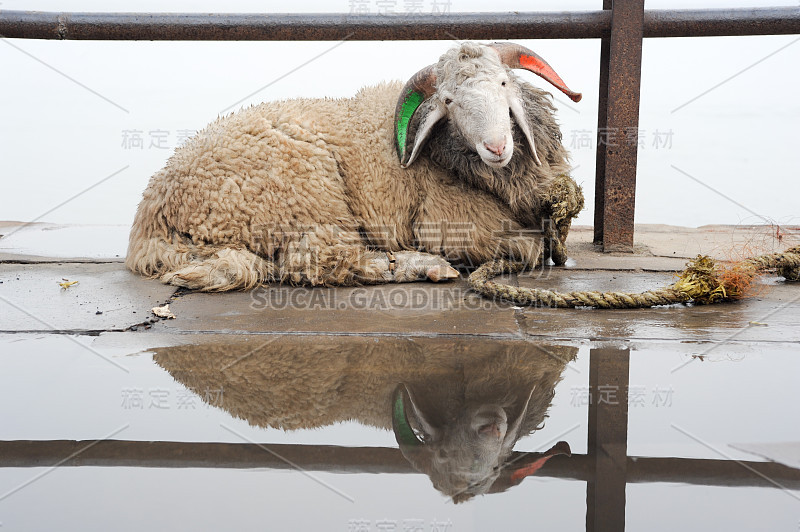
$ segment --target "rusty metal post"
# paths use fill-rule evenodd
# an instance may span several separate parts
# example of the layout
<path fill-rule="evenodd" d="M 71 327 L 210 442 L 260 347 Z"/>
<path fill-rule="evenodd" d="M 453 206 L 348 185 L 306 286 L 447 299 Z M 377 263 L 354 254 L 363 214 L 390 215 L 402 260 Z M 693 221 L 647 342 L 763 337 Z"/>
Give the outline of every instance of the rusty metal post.
<path fill-rule="evenodd" d="M 593 460 L 593 476 L 587 483 L 587 495 L 586 528 L 587 532 L 623 531 L 625 527 L 625 512 L 627 476 L 627 460 L 628 394 L 630 350 L 604 349 L 592 349 L 590 353 L 590 368 L 589 373 L 590 401 L 588 419 L 588 434 L 587 455 Z"/>
<path fill-rule="evenodd" d="M 599 80 L 598 113 L 596 160 L 594 231 L 593 242 L 600 245 L 603 241 L 603 232 L 604 226 L 603 221 L 605 200 L 605 171 L 606 157 L 605 146 L 600 143 L 600 132 L 606 130 L 608 109 L 608 81 L 610 42 L 610 34 L 606 31 L 601 39 Z M 613 0 L 603 0 L 603 11 L 611 11 Z"/>
<path fill-rule="evenodd" d="M 608 102 L 605 129 L 598 131 L 598 150 L 604 150 L 604 156 L 598 155 L 598 161 L 604 158 L 602 182 L 598 188 L 602 188 L 602 222 L 599 235 L 595 229 L 595 242 L 602 242 L 604 251 L 633 251 L 633 243 L 636 173 L 639 132 L 638 122 L 644 11 L 644 0 L 614 0 L 612 7 L 612 21 L 609 46 L 608 69 Z"/>

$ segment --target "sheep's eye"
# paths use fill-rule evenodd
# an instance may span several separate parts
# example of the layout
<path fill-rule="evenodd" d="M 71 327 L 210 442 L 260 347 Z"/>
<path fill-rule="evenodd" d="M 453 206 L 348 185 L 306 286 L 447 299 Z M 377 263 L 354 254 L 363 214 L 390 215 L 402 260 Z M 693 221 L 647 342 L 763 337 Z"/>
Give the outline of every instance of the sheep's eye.
<path fill-rule="evenodd" d="M 446 98 L 444 101 L 444 102 L 446 105 L 450 105 L 451 104 L 453 100 L 450 98 Z"/>
<path fill-rule="evenodd" d="M 505 87 L 506 86 L 506 82 L 504 80 L 502 83 L 501 81 L 501 86 Z"/>

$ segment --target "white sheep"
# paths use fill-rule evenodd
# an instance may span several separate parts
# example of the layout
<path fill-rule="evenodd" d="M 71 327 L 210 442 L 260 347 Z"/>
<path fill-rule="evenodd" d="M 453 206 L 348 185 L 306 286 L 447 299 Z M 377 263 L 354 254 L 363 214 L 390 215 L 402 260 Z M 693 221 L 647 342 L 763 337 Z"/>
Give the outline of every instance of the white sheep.
<path fill-rule="evenodd" d="M 272 281 L 314 285 L 341 285 L 458 277 L 448 260 L 476 264 L 495 258 L 510 258 L 534 266 L 541 259 L 543 246 L 540 233 L 548 206 L 548 188 L 555 177 L 568 174 L 569 166 L 549 94 L 520 79 L 511 70 L 519 67 L 537 73 L 577 102 L 581 96 L 569 90 L 548 64 L 531 51 L 519 45 L 464 43 L 449 50 L 436 63 L 420 71 L 404 86 L 396 82 L 363 89 L 351 99 L 299 99 L 261 104 L 218 119 L 179 148 L 149 183 L 134 219 L 126 262 L 129 269 L 174 285 L 209 291 L 249 288 Z"/>
<path fill-rule="evenodd" d="M 278 337 L 263 345 L 253 346 L 253 341 L 217 342 L 155 349 L 154 360 L 181 383 L 224 410 L 256 426 L 288 430 L 318 428 L 350 420 L 382 429 L 392 429 L 401 451 L 413 467 L 429 476 L 435 488 L 459 502 L 476 495 L 501 491 L 522 480 L 511 475 L 528 463 L 512 452 L 517 440 L 543 427 L 558 381 L 579 349 L 568 346 L 544 346 L 529 342 L 474 339 L 461 340 L 386 338 L 377 343 L 374 338 L 348 338 L 345 345 L 338 337 Z M 220 397 L 208 395 L 207 390 L 222 390 Z M 551 450 L 551 454 L 563 452 L 565 445 Z"/>

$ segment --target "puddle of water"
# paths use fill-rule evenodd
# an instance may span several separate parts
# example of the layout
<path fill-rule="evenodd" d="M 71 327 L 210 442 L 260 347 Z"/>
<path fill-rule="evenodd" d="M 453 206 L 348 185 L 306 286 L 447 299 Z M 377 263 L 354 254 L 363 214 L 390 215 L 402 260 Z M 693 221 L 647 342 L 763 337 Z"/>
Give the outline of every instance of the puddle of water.
<path fill-rule="evenodd" d="M 775 529 L 800 518 L 800 475 L 729 446 L 735 443 L 800 442 L 800 429 L 793 395 L 800 362 L 793 347 L 737 344 L 694 359 L 702 344 L 637 343 L 633 351 L 515 340 L 292 335 L 232 336 L 191 335 L 202 343 L 186 345 L 187 337 L 149 337 L 157 346 L 140 352 L 143 335 L 88 337 L 47 336 L 0 336 L 0 522 L 8 529 L 54 529 L 71 522 L 83 529 L 137 529 L 172 522 L 176 528 L 268 528 L 371 530 L 391 529 L 468 530 L 528 528 L 533 521 L 545 529 L 584 529 L 587 513 L 626 520 L 631 529 L 720 528 L 742 529 L 747 509 L 761 516 L 760 526 Z M 622 459 L 612 463 L 595 462 L 591 450 Z M 65 440 L 105 439 L 115 440 L 72 447 Z M 38 440 L 15 448 L 12 440 Z M 587 498 L 587 488 L 607 497 Z M 49 468 L 72 455 L 81 467 L 71 461 Z M 51 511 L 38 513 L 43 502 Z"/>

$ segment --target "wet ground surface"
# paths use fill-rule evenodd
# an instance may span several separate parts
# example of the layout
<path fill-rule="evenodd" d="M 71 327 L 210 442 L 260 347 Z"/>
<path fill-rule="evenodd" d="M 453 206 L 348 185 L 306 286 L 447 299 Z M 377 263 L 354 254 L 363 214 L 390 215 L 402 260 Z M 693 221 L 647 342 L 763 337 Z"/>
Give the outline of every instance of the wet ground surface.
<path fill-rule="evenodd" d="M 756 297 L 728 306 L 678 306 L 632 311 L 531 309 L 483 300 L 468 291 L 464 282 L 319 290 L 270 286 L 250 293 L 214 294 L 181 293 L 129 273 L 107 253 L 75 262 L 44 256 L 31 245 L 24 256 L 5 246 L 0 271 L 0 522 L 3 530 L 280 529 L 349 530 L 609 530 L 796 530 L 800 521 L 800 412 L 796 406 L 800 363 L 800 287 L 769 276 Z M 505 279 L 508 283 L 557 289 L 642 290 L 671 283 L 688 250 L 734 237 L 718 228 L 688 243 L 682 235 L 671 249 L 663 231 L 639 231 L 642 246 L 651 241 L 648 254 L 610 257 L 593 253 L 577 231 L 572 267 Z M 176 320 L 154 320 L 149 308 L 169 301 Z M 63 290 L 64 279 L 80 281 Z"/>

